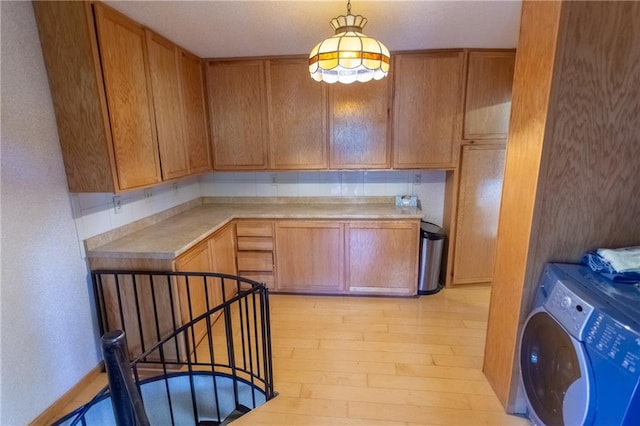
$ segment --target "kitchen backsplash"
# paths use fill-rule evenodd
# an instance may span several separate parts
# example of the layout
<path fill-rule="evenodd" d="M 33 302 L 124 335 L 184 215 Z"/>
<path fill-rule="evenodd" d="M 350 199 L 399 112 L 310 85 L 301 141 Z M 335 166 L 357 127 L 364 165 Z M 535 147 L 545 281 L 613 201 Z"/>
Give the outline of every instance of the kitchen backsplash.
<path fill-rule="evenodd" d="M 71 203 L 77 231 L 81 255 L 85 257 L 83 240 L 136 221 L 203 196 L 234 196 L 271 197 L 373 196 L 416 195 L 420 201 L 425 219 L 442 225 L 446 173 L 442 171 L 368 171 L 324 172 L 286 172 L 280 173 L 258 172 L 218 172 L 177 182 L 160 185 L 147 190 L 132 191 L 119 195 L 121 209 L 114 209 L 114 193 L 91 193 L 71 194 Z"/>

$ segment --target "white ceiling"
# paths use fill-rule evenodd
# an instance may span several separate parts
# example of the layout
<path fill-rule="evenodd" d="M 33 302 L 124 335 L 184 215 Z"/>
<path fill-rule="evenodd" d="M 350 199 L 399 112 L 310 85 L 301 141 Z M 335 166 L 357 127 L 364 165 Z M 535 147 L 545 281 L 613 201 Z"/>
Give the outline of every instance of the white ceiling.
<path fill-rule="evenodd" d="M 333 34 L 328 22 L 334 17 L 346 13 L 346 1 L 321 0 L 309 1 L 219 1 L 146 1 L 105 1 L 111 6 L 203 58 L 307 54 L 317 43 Z M 425 1 L 375 1 L 352 0 L 351 14 L 365 16 L 368 20 L 364 33 L 383 42 L 391 51 L 463 47 L 516 48 L 520 19 L 521 1 Z"/>

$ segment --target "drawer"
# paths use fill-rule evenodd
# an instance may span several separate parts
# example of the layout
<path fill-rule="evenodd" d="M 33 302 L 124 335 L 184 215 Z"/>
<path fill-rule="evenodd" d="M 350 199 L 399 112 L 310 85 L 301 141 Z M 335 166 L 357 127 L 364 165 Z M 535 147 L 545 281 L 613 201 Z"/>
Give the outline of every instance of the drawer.
<path fill-rule="evenodd" d="M 256 251 L 273 251 L 273 239 L 269 237 L 237 237 L 237 249 L 241 251 L 243 250 Z"/>
<path fill-rule="evenodd" d="M 273 256 L 271 252 L 265 252 L 239 251 L 237 254 L 237 266 L 239 271 L 264 271 L 268 272 L 273 270 Z"/>
<path fill-rule="evenodd" d="M 273 224 L 270 222 L 237 222 L 236 227 L 236 233 L 238 237 L 273 237 Z"/>
<path fill-rule="evenodd" d="M 262 283 L 264 283 L 267 288 L 271 290 L 275 289 L 275 282 L 273 273 L 267 272 L 239 272 L 238 275 L 242 277 L 246 278 Z"/>

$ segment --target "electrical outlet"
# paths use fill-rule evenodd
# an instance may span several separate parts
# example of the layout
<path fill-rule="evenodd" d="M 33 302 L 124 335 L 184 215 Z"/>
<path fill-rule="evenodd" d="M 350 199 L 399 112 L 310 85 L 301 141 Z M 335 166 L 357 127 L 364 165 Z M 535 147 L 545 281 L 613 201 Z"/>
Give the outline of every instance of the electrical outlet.
<path fill-rule="evenodd" d="M 413 181 L 414 184 L 421 184 L 421 173 L 415 173 L 413 177 L 414 178 Z"/>
<path fill-rule="evenodd" d="M 172 191 L 174 196 L 178 194 L 178 185 L 175 181 L 172 185 Z"/>
<path fill-rule="evenodd" d="M 144 189 L 144 198 L 147 199 L 151 198 L 153 195 L 153 193 L 151 189 L 147 188 L 148 189 Z"/>
<path fill-rule="evenodd" d="M 120 196 L 114 196 L 113 199 L 113 203 L 114 213 L 116 214 L 120 214 L 122 211 L 122 207 L 121 200 Z"/>
<path fill-rule="evenodd" d="M 274 185 L 276 184 L 277 180 L 277 175 L 274 173 L 272 173 L 271 176 L 271 184 Z"/>

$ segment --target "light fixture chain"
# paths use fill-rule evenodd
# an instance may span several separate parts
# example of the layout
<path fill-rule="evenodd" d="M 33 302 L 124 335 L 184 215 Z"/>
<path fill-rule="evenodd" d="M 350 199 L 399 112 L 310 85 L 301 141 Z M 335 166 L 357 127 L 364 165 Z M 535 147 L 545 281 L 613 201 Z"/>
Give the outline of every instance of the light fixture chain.
<path fill-rule="evenodd" d="M 347 5 L 347 15 L 351 15 L 351 5 L 350 0 L 348 0 Z"/>

